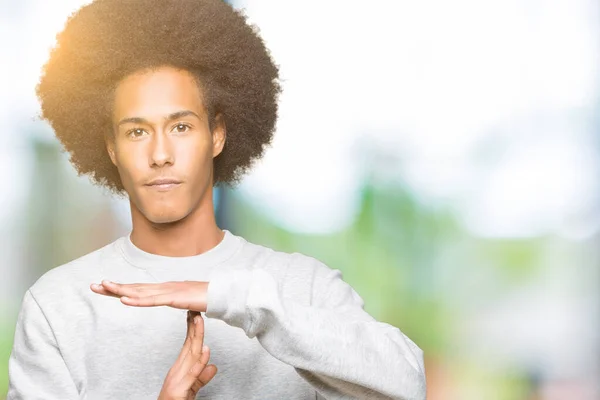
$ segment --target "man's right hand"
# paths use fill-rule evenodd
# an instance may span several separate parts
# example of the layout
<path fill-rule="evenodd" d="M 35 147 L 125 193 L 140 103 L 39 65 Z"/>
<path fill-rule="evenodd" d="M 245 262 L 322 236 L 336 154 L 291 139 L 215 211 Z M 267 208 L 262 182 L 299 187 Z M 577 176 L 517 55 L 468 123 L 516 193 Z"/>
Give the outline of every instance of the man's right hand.
<path fill-rule="evenodd" d="M 188 311 L 187 320 L 187 335 L 182 349 L 176 361 L 168 373 L 166 377 L 160 394 L 158 400 L 194 400 L 197 393 L 203 387 L 217 374 L 217 367 L 212 364 L 207 366 L 211 352 L 207 346 L 203 346 L 204 332 L 204 322 L 202 317 L 199 312 Z"/>

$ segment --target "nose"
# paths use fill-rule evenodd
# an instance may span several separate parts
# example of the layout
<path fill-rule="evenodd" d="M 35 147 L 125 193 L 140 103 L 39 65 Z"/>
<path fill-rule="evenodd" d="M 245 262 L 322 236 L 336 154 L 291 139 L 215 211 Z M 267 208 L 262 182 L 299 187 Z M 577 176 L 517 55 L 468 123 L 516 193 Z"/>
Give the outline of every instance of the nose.
<path fill-rule="evenodd" d="M 161 132 L 157 132 L 152 138 L 152 143 L 150 147 L 149 161 L 150 167 L 161 167 L 167 164 L 174 164 L 174 158 L 173 147 L 167 135 Z"/>

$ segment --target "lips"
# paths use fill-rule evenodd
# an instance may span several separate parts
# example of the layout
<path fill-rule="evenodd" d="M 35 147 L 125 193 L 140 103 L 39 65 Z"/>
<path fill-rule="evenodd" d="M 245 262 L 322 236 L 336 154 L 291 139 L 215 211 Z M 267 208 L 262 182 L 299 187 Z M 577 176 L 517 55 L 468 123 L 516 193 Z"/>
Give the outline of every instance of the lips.
<path fill-rule="evenodd" d="M 152 181 L 146 184 L 148 186 L 159 186 L 176 185 L 181 183 L 182 182 L 178 180 L 173 178 L 160 178 Z"/>
<path fill-rule="evenodd" d="M 149 182 L 145 186 L 152 190 L 162 192 L 169 191 L 178 187 L 179 187 L 182 182 L 176 179 L 172 178 L 159 178 Z"/>

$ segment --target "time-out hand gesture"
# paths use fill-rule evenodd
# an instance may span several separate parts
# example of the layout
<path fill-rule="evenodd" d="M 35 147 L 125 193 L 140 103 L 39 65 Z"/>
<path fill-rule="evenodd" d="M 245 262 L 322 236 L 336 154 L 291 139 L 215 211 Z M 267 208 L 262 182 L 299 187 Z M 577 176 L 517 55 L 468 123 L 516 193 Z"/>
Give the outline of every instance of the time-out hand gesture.
<path fill-rule="evenodd" d="M 207 346 L 203 346 L 204 330 L 204 322 L 202 317 L 199 312 L 188 311 L 187 322 L 187 335 L 182 349 L 177 359 L 165 378 L 158 400 L 194 400 L 198 391 L 208 383 L 217 374 L 217 367 L 212 364 L 207 366 L 211 352 Z"/>

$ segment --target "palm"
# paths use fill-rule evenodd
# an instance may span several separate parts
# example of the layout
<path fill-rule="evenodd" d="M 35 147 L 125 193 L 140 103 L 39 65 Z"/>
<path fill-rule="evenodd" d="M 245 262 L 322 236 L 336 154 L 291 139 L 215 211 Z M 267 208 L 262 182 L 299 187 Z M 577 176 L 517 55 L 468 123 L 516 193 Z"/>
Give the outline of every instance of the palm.
<path fill-rule="evenodd" d="M 96 293 L 108 296 L 120 298 L 123 303 L 130 306 L 147 307 L 164 306 L 201 312 L 206 312 L 206 297 L 209 282 L 187 281 L 178 281 L 159 283 L 137 284 L 120 284 L 107 281 L 103 281 L 101 285 L 92 285 L 91 289 Z"/>

